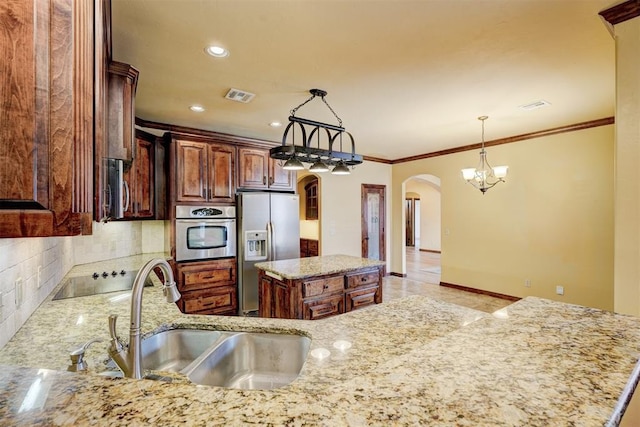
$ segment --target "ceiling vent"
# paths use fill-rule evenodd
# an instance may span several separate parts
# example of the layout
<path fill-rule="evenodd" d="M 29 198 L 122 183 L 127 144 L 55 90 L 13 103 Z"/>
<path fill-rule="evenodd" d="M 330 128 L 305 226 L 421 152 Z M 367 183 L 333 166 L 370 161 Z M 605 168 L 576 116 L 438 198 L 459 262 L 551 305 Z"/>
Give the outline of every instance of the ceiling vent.
<path fill-rule="evenodd" d="M 520 105 L 519 108 L 523 110 L 528 111 L 552 105 L 548 102 L 544 100 L 539 100 L 525 105 Z"/>
<path fill-rule="evenodd" d="M 243 103 L 249 103 L 255 96 L 255 94 L 240 90 L 231 88 L 224 97 L 227 99 Z"/>

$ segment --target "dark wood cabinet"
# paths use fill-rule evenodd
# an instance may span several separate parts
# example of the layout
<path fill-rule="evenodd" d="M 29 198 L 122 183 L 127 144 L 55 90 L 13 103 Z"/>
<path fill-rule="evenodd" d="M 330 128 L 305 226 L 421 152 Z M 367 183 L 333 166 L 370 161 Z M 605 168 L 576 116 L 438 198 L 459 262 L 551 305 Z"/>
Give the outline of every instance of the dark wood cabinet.
<path fill-rule="evenodd" d="M 176 264 L 177 280 L 178 289 L 182 295 L 177 304 L 181 311 L 188 314 L 218 314 L 233 315 L 237 314 L 238 305 L 237 301 L 236 258 Z"/>
<path fill-rule="evenodd" d="M 107 141 L 107 157 L 129 161 L 133 160 L 136 156 L 136 143 L 134 134 L 135 112 L 135 96 L 139 71 L 131 65 L 110 60 L 108 68 Z"/>
<path fill-rule="evenodd" d="M 351 270 L 346 273 L 324 275 L 301 279 L 294 279 L 276 278 L 277 274 L 266 274 L 263 270 L 259 270 L 259 317 L 266 317 L 315 320 L 343 313 L 374 304 L 382 302 L 382 267 Z"/>
<path fill-rule="evenodd" d="M 319 251 L 318 246 L 319 248 L 318 240 L 309 239 L 301 238 L 300 241 L 300 257 L 302 258 L 315 256 L 319 256 Z"/>
<path fill-rule="evenodd" d="M 127 208 L 124 213 L 125 218 L 132 219 L 151 218 L 155 218 L 155 145 L 153 135 L 143 136 L 142 132 L 137 132 L 135 143 L 136 156 L 131 165 L 124 173 L 124 179 L 127 184 L 129 191 L 129 203 Z"/>
<path fill-rule="evenodd" d="M 234 203 L 235 191 L 234 171 L 235 159 L 235 146 L 216 143 L 202 139 L 196 140 L 174 139 L 175 160 L 174 178 L 175 198 L 176 203 L 205 203 L 209 202 L 222 203 Z"/>
<path fill-rule="evenodd" d="M 318 211 L 319 207 L 318 202 L 318 180 L 314 178 L 314 180 L 305 185 L 305 218 L 308 220 L 318 220 Z"/>
<path fill-rule="evenodd" d="M 269 150 L 259 148 L 247 147 L 238 147 L 238 187 L 249 189 L 269 189 L 283 191 L 293 191 L 295 174 L 293 172 L 285 170 L 280 166 L 279 162 L 269 157 Z"/>
<path fill-rule="evenodd" d="M 90 234 L 92 225 L 93 193 L 94 79 L 94 16 L 102 16 L 100 10 L 94 10 L 94 2 L 72 2 L 59 0 L 33 1 L 0 2 L 0 26 L 4 35 L 0 38 L 0 50 L 3 59 L 0 63 L 0 213 L 0 237 L 21 237 Z"/>

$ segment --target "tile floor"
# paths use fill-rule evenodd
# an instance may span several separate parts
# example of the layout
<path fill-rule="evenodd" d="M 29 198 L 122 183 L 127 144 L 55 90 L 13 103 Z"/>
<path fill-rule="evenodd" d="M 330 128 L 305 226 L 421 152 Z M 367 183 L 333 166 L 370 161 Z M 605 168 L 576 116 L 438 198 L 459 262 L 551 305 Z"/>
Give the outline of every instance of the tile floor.
<path fill-rule="evenodd" d="M 440 254 L 420 251 L 412 247 L 407 247 L 407 277 L 403 278 L 392 276 L 388 276 L 383 279 L 383 300 L 387 301 L 411 295 L 424 295 L 436 299 L 491 313 L 512 303 L 512 301 L 481 294 L 439 286 L 440 276 L 436 268 L 440 266 Z"/>

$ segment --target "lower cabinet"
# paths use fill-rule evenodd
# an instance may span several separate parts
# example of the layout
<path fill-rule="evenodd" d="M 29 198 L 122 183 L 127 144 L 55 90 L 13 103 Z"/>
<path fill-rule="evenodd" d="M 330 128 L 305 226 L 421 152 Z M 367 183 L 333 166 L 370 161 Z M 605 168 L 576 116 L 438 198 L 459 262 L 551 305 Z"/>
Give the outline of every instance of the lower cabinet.
<path fill-rule="evenodd" d="M 235 257 L 225 259 L 198 262 L 180 263 L 176 264 L 177 284 L 181 297 L 177 304 L 181 311 L 188 314 L 218 314 L 233 315 L 237 314 L 238 305 L 237 300 L 236 261 Z"/>
<path fill-rule="evenodd" d="M 382 269 L 375 268 L 331 275 L 317 276 L 301 279 L 290 279 L 278 278 L 273 274 L 267 274 L 263 270 L 259 270 L 260 317 L 286 318 L 295 319 L 315 320 L 340 314 L 370 305 L 382 302 Z"/>

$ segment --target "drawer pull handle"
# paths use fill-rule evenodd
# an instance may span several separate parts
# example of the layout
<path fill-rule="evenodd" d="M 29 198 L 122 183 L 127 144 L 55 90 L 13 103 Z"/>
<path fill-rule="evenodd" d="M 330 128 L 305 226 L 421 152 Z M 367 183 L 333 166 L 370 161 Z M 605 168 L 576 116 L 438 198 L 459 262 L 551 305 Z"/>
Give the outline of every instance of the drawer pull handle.
<path fill-rule="evenodd" d="M 202 278 L 206 280 L 212 279 L 215 277 L 212 275 L 208 275 L 210 276 L 203 276 Z"/>
<path fill-rule="evenodd" d="M 205 307 L 213 305 L 215 305 L 215 302 L 206 302 L 208 303 L 203 303 L 202 306 Z"/>

